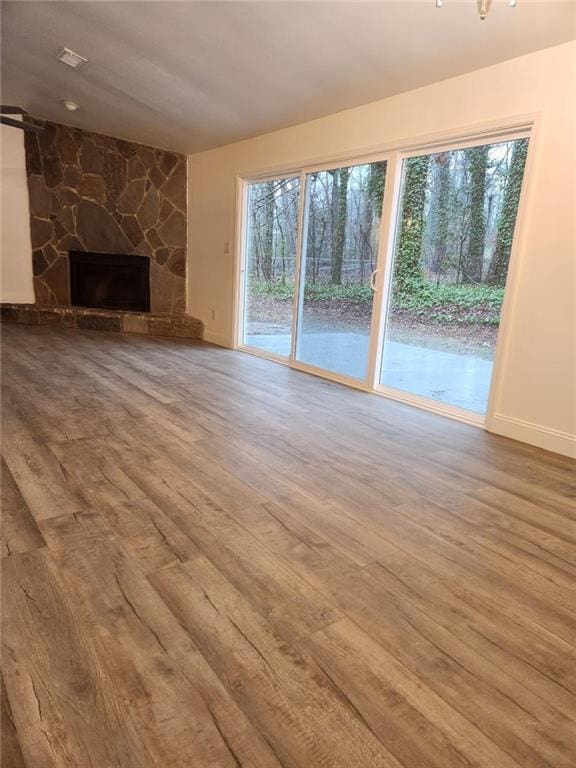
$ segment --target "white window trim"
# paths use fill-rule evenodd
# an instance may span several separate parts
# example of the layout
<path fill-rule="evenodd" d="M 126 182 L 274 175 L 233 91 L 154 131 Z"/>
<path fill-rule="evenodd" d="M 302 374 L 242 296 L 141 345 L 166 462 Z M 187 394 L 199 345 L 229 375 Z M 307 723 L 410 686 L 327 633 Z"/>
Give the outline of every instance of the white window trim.
<path fill-rule="evenodd" d="M 491 430 L 496 416 L 503 383 L 506 361 L 509 353 L 510 333 L 520 278 L 527 204 L 532 194 L 533 167 L 539 151 L 539 112 L 527 115 L 515 116 L 456 129 L 391 142 L 374 147 L 307 159 L 300 163 L 285 164 L 239 173 L 236 178 L 236 208 L 234 266 L 234 311 L 233 348 L 333 381 L 395 400 L 469 424 Z M 410 157 L 520 139 L 529 138 L 529 145 L 499 326 L 486 414 L 479 414 L 381 385 L 379 379 L 388 306 L 401 191 L 402 162 Z M 386 182 L 381 220 L 375 295 L 368 358 L 368 373 L 366 381 L 359 381 L 299 362 L 295 358 L 297 337 L 298 307 L 294 304 L 292 359 L 243 344 L 245 302 L 247 189 L 250 183 L 299 177 L 301 182 L 298 217 L 298 237 L 295 272 L 301 268 L 302 245 L 306 190 L 306 175 L 313 172 L 379 161 L 387 161 Z"/>

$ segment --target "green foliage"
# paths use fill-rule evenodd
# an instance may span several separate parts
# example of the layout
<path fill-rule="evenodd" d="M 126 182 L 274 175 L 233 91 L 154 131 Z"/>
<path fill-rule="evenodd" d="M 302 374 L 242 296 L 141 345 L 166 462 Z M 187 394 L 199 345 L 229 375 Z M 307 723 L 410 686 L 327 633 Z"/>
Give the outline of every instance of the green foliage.
<path fill-rule="evenodd" d="M 307 283 L 305 287 L 305 301 L 314 301 L 339 300 L 361 303 L 368 303 L 372 301 L 373 293 L 369 285 L 356 282 L 337 285 L 324 282 Z M 267 297 L 279 300 L 292 300 L 294 292 L 294 282 L 277 282 L 269 284 L 264 281 L 252 281 L 250 288 L 251 295 L 255 297 Z"/>
<path fill-rule="evenodd" d="M 249 292 L 252 297 L 267 298 L 273 298 L 279 300 L 292 300 L 294 292 L 294 286 L 293 282 L 287 281 L 280 281 L 269 283 L 263 280 L 251 279 L 249 286 Z"/>
<path fill-rule="evenodd" d="M 432 190 L 433 198 L 430 207 L 430 222 L 433 235 L 432 251 L 433 251 L 431 270 L 437 276 L 444 275 L 450 264 L 448 256 L 448 246 L 450 219 L 454 216 L 451 188 L 450 162 L 448 153 L 440 153 L 434 157 L 434 163 L 435 183 Z"/>
<path fill-rule="evenodd" d="M 486 221 L 484 212 L 486 189 L 486 177 L 488 162 L 489 145 L 469 149 L 465 151 L 470 177 L 469 181 L 470 191 L 470 230 L 468 247 L 465 262 L 463 266 L 463 283 L 480 283 L 482 279 L 483 259 L 486 234 Z"/>
<path fill-rule="evenodd" d="M 386 161 L 371 164 L 368 179 L 368 196 L 377 214 L 378 220 L 381 219 L 385 184 L 386 172 Z"/>
<path fill-rule="evenodd" d="M 426 186 L 429 163 L 429 155 L 409 158 L 406 162 L 400 235 L 396 255 L 394 273 L 394 290 L 397 295 L 410 291 L 423 279 L 422 267 L 420 258 L 423 238 Z"/>
<path fill-rule="evenodd" d="M 504 198 L 498 221 L 498 227 L 496 245 L 491 261 L 487 278 L 487 282 L 497 285 L 503 285 L 506 280 L 517 214 L 528 147 L 528 139 L 515 141 L 513 149 L 511 164 L 504 193 Z"/>
<path fill-rule="evenodd" d="M 336 285 L 322 283 L 310 284 L 305 287 L 305 301 L 340 300 L 359 303 L 372 303 L 373 293 L 370 286 L 355 282 Z"/>
<path fill-rule="evenodd" d="M 392 303 L 393 309 L 410 311 L 434 323 L 445 323 L 498 325 L 505 288 L 497 286 L 467 284 L 461 285 L 441 284 L 419 281 L 409 286 L 411 290 L 395 295 Z M 308 284 L 305 289 L 305 301 L 338 301 L 371 304 L 374 295 L 368 285 L 355 282 L 336 285 L 328 283 Z M 251 281 L 250 292 L 253 297 L 265 297 L 280 301 L 292 301 L 295 286 L 290 282 L 268 284 L 264 281 Z"/>
<path fill-rule="evenodd" d="M 431 321 L 443 323 L 478 324 L 498 325 L 504 294 L 504 287 L 472 284 L 435 284 L 426 282 L 418 285 L 416 289 L 396 296 L 393 303 L 395 309 L 411 310 Z"/>
<path fill-rule="evenodd" d="M 484 284 L 476 285 L 438 284 L 426 282 L 420 284 L 417 291 L 400 295 L 394 302 L 395 306 L 417 309 L 433 307 L 444 304 L 453 304 L 465 309 L 472 309 L 481 304 L 494 309 L 500 309 L 503 299 L 504 291 L 502 287 L 489 286 Z"/>
<path fill-rule="evenodd" d="M 350 169 L 347 167 L 331 172 L 333 180 L 332 197 L 332 203 L 334 216 L 333 225 L 334 229 L 331 253 L 331 283 L 338 285 L 342 283 L 342 267 L 344 256 L 344 252 L 346 237 L 346 232 L 348 205 L 348 187 L 350 175 Z"/>

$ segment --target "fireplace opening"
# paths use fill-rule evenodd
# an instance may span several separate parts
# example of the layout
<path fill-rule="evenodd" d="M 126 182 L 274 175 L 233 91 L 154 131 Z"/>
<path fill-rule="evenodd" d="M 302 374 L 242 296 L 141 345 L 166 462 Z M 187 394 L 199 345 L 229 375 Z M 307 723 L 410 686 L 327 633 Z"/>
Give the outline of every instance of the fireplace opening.
<path fill-rule="evenodd" d="M 70 288 L 71 302 L 73 306 L 118 310 L 150 312 L 149 257 L 137 255 L 124 255 L 71 251 L 69 255 L 70 271 Z"/>

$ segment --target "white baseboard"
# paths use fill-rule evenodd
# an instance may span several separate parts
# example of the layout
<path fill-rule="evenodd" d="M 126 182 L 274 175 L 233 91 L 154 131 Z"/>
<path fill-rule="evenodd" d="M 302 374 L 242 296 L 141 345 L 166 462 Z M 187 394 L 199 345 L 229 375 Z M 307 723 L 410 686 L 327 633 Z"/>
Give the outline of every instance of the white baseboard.
<path fill-rule="evenodd" d="M 218 334 L 207 330 L 205 330 L 203 336 L 203 340 L 209 343 L 228 348 L 234 348 L 234 347 L 229 338 L 229 337 L 222 334 Z"/>
<path fill-rule="evenodd" d="M 492 419 L 488 429 L 491 432 L 573 458 L 576 458 L 576 435 L 546 427 L 512 417 L 496 414 Z"/>

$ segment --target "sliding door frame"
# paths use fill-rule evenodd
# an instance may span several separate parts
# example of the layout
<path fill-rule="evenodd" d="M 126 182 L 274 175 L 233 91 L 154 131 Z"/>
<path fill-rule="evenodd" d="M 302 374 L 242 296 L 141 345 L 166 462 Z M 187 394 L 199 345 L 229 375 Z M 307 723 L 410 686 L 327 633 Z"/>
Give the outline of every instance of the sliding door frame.
<path fill-rule="evenodd" d="M 302 316 L 305 257 L 303 258 L 307 232 L 307 204 L 309 191 L 308 176 L 313 173 L 386 161 L 386 171 L 383 208 L 379 228 L 379 237 L 381 238 L 388 186 L 388 172 L 393 153 L 381 152 L 373 154 L 347 157 L 341 161 L 319 162 L 300 167 L 297 171 L 242 175 L 237 178 L 238 188 L 237 199 L 241 207 L 238 218 L 239 241 L 236 245 L 239 249 L 237 288 L 237 315 L 235 327 L 235 348 L 288 365 L 297 370 L 319 376 L 367 391 L 373 391 L 371 357 L 372 353 L 375 309 L 379 301 L 379 288 L 377 280 L 374 293 L 367 367 L 367 376 L 363 379 L 358 379 L 324 369 L 301 361 L 297 359 L 299 336 L 298 330 Z M 298 227 L 295 260 L 295 280 L 293 306 L 291 355 L 286 357 L 244 344 L 245 308 L 245 288 L 247 276 L 248 192 L 249 185 L 266 181 L 300 177 L 300 184 L 297 226 Z M 382 271 L 382 243 L 379 238 L 376 267 L 377 277 Z"/>
<path fill-rule="evenodd" d="M 237 187 L 237 206 L 242 215 L 237 229 L 236 250 L 240 257 L 237 261 L 237 268 L 235 276 L 236 284 L 235 296 L 234 347 L 241 350 L 279 362 L 287 363 L 290 358 L 276 353 L 260 349 L 244 343 L 246 320 L 247 251 L 247 242 L 249 229 L 248 218 L 249 209 L 248 200 L 249 184 L 300 178 L 300 183 L 298 205 L 297 225 L 296 256 L 294 271 L 296 277 L 297 272 L 300 244 L 302 193 L 302 174 L 300 170 L 293 172 L 277 173 L 264 175 L 253 179 L 241 179 Z M 294 338 L 294 328 L 292 324 L 292 338 Z"/>
<path fill-rule="evenodd" d="M 294 363 L 298 355 L 299 327 L 302 317 L 304 293 L 301 289 L 303 282 L 303 268 L 305 261 L 303 257 L 303 251 L 306 241 L 308 228 L 307 205 L 309 194 L 306 172 L 302 170 L 300 174 L 300 189 L 297 222 L 297 234 L 295 260 L 294 277 L 293 315 L 292 326 L 291 351 L 289 362 Z"/>
<path fill-rule="evenodd" d="M 380 378 L 388 312 L 390 307 L 396 241 L 399 234 L 399 214 L 402 203 L 403 168 L 409 158 L 435 154 L 445 151 L 455 151 L 522 139 L 529 140 L 528 151 L 529 155 L 533 126 L 514 129 L 505 129 L 486 135 L 473 136 L 468 140 L 448 141 L 431 146 L 415 148 L 397 153 L 399 182 L 396 192 L 396 206 L 393 212 L 394 220 L 389 222 L 394 233 L 388 244 L 384 279 L 382 309 L 384 317 L 380 322 L 377 341 L 379 358 L 376 362 L 376 376 L 373 382 L 373 389 L 378 394 L 476 426 L 489 426 L 493 418 L 495 407 L 495 382 L 500 380 L 499 376 L 501 357 L 498 353 L 501 346 L 500 340 L 506 336 L 503 326 L 508 324 L 510 302 L 505 302 L 513 281 L 512 276 L 514 267 L 513 260 L 525 187 L 528 167 L 528 156 L 524 172 L 521 193 L 515 224 L 515 230 L 505 286 L 504 295 L 496 341 L 486 412 L 479 413 L 381 384 Z"/>
<path fill-rule="evenodd" d="M 502 384 L 502 368 L 507 348 L 514 301 L 519 280 L 518 243 L 522 238 L 526 200 L 530 193 L 533 163 L 538 143 L 538 113 L 510 118 L 452 131 L 447 131 L 353 153 L 345 153 L 307 161 L 296 166 L 278 166 L 262 172 L 241 173 L 237 177 L 236 245 L 234 348 L 287 365 L 292 368 L 407 404 L 476 426 L 490 430 Z M 529 142 L 499 325 L 486 414 L 480 414 L 379 384 L 393 273 L 395 246 L 398 233 L 404 162 L 411 157 L 510 141 L 526 137 Z M 307 175 L 313 172 L 386 161 L 386 174 L 376 267 L 376 275 L 368 355 L 368 372 L 365 380 L 358 380 L 301 362 L 296 359 L 299 322 L 301 318 L 303 253 L 306 225 Z M 246 262 L 248 199 L 247 191 L 250 183 L 300 177 L 295 266 L 295 287 L 293 312 L 291 357 L 284 357 L 244 344 Z"/>

